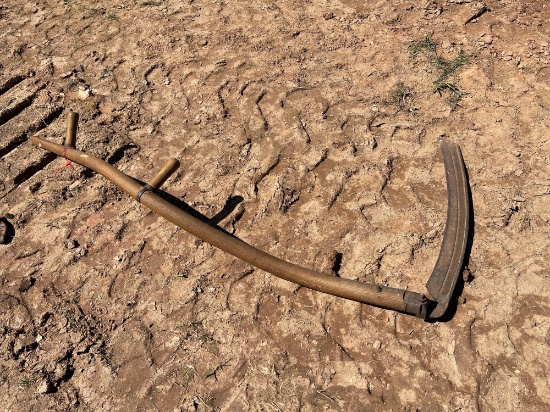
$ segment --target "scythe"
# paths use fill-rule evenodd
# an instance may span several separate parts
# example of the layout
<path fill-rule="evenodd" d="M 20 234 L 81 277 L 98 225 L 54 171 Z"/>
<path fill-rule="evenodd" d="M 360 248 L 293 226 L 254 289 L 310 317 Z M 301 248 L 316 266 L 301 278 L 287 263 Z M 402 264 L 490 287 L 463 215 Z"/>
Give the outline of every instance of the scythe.
<path fill-rule="evenodd" d="M 423 294 L 411 291 L 342 278 L 308 269 L 273 256 L 192 216 L 159 196 L 155 192 L 179 166 L 179 161 L 171 158 L 153 179 L 145 185 L 120 171 L 108 163 L 98 158 L 75 149 L 78 114 L 69 113 L 66 145 L 60 145 L 35 136 L 30 139 L 32 144 L 93 170 L 106 178 L 140 203 L 191 234 L 216 247 L 256 267 L 288 281 L 293 282 L 314 290 L 356 301 L 417 316 L 423 319 L 439 319 L 444 316 L 449 306 L 462 266 L 468 237 L 470 205 L 467 175 L 460 148 L 457 144 L 442 140 L 440 147 L 444 163 L 447 185 L 447 220 L 441 249 L 434 269 L 426 285 L 431 299 Z"/>

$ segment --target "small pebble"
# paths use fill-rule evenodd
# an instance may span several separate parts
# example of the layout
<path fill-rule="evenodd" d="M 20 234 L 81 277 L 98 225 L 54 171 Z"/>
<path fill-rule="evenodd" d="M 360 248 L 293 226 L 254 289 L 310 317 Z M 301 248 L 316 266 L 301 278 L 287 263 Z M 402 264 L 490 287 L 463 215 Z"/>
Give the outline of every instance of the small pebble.
<path fill-rule="evenodd" d="M 87 252 L 87 249 L 84 247 L 78 247 L 74 249 L 75 256 L 80 258 L 86 256 Z"/>
<path fill-rule="evenodd" d="M 82 181 L 80 180 L 78 180 L 72 183 L 68 186 L 68 189 L 71 190 L 78 188 L 81 185 Z"/>
<path fill-rule="evenodd" d="M 38 384 L 37 391 L 38 394 L 46 394 L 54 392 L 55 388 L 53 384 L 49 381 L 45 379 Z"/>
<path fill-rule="evenodd" d="M 78 242 L 73 239 L 67 239 L 65 245 L 68 249 L 74 249 L 78 247 Z"/>
<path fill-rule="evenodd" d="M 80 100 L 85 100 L 89 97 L 91 93 L 90 89 L 80 86 L 78 90 L 78 96 Z"/>
<path fill-rule="evenodd" d="M 365 199 L 361 202 L 361 206 L 364 207 L 372 206 L 376 204 L 377 204 L 377 200 L 374 198 L 370 198 L 372 199 Z"/>
<path fill-rule="evenodd" d="M 493 40 L 492 36 L 488 35 L 489 34 L 485 34 L 481 37 L 481 41 L 487 45 L 491 44 L 493 41 Z"/>
<path fill-rule="evenodd" d="M 73 70 L 70 70 L 64 73 L 59 76 L 60 79 L 64 79 L 69 77 L 73 74 Z"/>

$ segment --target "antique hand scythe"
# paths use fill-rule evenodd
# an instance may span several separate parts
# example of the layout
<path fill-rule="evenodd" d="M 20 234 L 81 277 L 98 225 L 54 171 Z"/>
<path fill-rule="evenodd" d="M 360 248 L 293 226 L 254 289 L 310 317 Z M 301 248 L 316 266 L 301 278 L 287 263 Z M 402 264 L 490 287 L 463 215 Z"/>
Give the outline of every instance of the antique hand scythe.
<path fill-rule="evenodd" d="M 128 194 L 150 209 L 191 234 L 216 247 L 256 267 L 288 281 L 322 292 L 352 300 L 414 315 L 426 319 L 439 319 L 444 316 L 449 304 L 462 267 L 469 229 L 469 193 L 465 167 L 459 146 L 451 142 L 441 141 L 441 148 L 446 176 L 448 205 L 446 225 L 441 250 L 434 269 L 427 283 L 427 287 L 431 300 L 423 294 L 395 288 L 342 278 L 314 271 L 277 258 L 252 246 L 245 242 L 199 220 L 154 193 L 180 165 L 176 159 L 170 159 L 154 178 L 144 185 L 131 177 L 121 172 L 103 160 L 75 149 L 78 114 L 69 113 L 66 145 L 60 145 L 34 136 L 30 139 L 32 144 L 89 168 L 102 175 Z"/>

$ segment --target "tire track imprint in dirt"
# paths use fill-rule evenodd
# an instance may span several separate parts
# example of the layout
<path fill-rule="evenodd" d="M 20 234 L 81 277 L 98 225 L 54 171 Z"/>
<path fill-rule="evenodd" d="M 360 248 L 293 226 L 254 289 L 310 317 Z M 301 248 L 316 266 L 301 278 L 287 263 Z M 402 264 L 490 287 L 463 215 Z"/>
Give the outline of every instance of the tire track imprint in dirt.
<path fill-rule="evenodd" d="M 264 131 L 268 131 L 269 127 L 269 123 L 263 112 L 262 108 L 261 108 L 260 104 L 262 100 L 266 95 L 268 91 L 262 90 L 258 96 L 255 101 L 255 105 L 260 115 L 263 120 L 263 127 Z"/>
<path fill-rule="evenodd" d="M 11 75 L 8 77 L 1 80 L 0 81 L 0 96 L 5 93 L 10 89 L 31 75 L 33 74 L 31 73 L 29 74 L 19 74 Z"/>
<path fill-rule="evenodd" d="M 0 97 L 0 157 L 3 161 L 0 165 L 0 172 L 5 176 L 0 189 L 0 198 L 3 198 L 20 185 L 24 183 L 54 160 L 56 156 L 49 153 L 38 154 L 27 145 L 23 145 L 32 134 L 43 132 L 64 113 L 62 105 L 51 97 L 52 91 L 47 82 L 39 80 L 33 73 L 25 76 L 20 75 L 12 76 L 1 82 L 4 86 L 4 92 Z"/>
<path fill-rule="evenodd" d="M 221 106 L 222 112 L 222 117 L 226 119 L 229 115 L 228 109 L 227 109 L 224 98 L 222 97 L 222 93 L 225 88 L 229 85 L 230 81 L 231 80 L 225 80 L 223 84 L 218 88 L 216 93 Z"/>
<path fill-rule="evenodd" d="M 20 82 L 3 94 L 0 100 L 0 126 L 21 113 L 25 109 L 30 106 L 35 99 L 40 90 L 46 87 L 46 83 L 41 82 L 34 78 L 27 78 Z"/>
<path fill-rule="evenodd" d="M 35 134 L 46 128 L 63 114 L 63 109 L 61 105 L 47 105 L 44 112 L 37 107 L 31 107 L 24 110 L 17 118 L 13 118 L 5 124 L 0 127 L 0 159 L 22 144 L 28 139 L 31 134 Z"/>

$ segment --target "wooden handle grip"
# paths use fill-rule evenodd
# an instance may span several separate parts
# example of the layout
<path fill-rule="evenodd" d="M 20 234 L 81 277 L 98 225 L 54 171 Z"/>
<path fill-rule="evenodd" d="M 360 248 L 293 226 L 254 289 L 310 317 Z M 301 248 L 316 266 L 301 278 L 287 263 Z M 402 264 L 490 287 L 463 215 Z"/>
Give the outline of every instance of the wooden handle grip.
<path fill-rule="evenodd" d="M 151 179 L 148 183 L 151 186 L 155 189 L 157 189 L 180 167 L 180 163 L 177 159 L 171 158 L 166 162 L 162 168 L 157 174 L 156 176 Z"/>
<path fill-rule="evenodd" d="M 77 128 L 78 126 L 79 114 L 75 112 L 70 112 L 68 116 L 67 123 L 67 132 L 65 142 L 65 147 L 75 147 L 76 139 Z"/>

